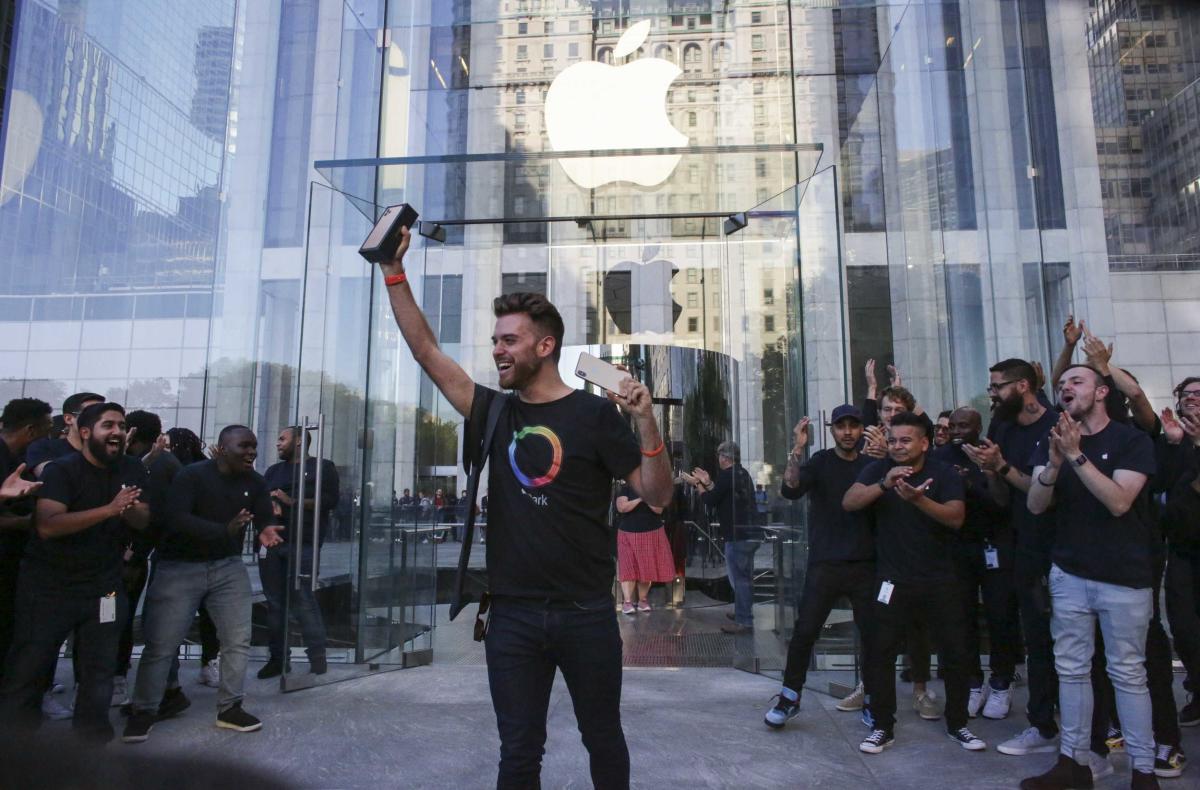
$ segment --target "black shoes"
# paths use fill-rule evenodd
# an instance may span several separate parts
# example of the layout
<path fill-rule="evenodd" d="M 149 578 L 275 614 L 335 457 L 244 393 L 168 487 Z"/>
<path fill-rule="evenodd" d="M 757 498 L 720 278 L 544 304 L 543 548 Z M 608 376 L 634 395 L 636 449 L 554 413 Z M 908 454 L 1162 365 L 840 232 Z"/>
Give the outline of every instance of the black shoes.
<path fill-rule="evenodd" d="M 1200 725 L 1200 696 L 1189 695 L 1189 700 L 1185 706 L 1179 711 L 1179 722 L 1181 726 L 1188 727 L 1192 727 Z"/>
<path fill-rule="evenodd" d="M 175 688 L 166 690 L 157 712 L 157 716 L 158 720 L 166 719 L 180 714 L 190 706 L 190 701 L 186 696 L 181 688 Z"/>
<path fill-rule="evenodd" d="M 251 732 L 261 729 L 262 724 L 260 720 L 242 709 L 240 701 L 231 707 L 219 713 L 216 722 L 218 728 L 231 729 L 240 732 Z"/>
<path fill-rule="evenodd" d="M 1021 790 L 1074 790 L 1079 789 L 1086 790 L 1093 787 L 1093 781 L 1091 769 L 1060 753 L 1054 767 L 1044 774 L 1022 780 L 1020 786 Z M 1137 772 L 1134 771 L 1136 783 Z M 1151 773 L 1150 778 L 1155 779 Z"/>
<path fill-rule="evenodd" d="M 311 674 L 321 675 L 325 674 L 328 670 L 327 658 L 325 654 L 309 656 L 310 670 Z"/>
<path fill-rule="evenodd" d="M 257 679 L 268 679 L 280 676 L 283 672 L 283 663 L 280 659 L 270 658 L 257 673 Z"/>
<path fill-rule="evenodd" d="M 139 743 L 147 740 L 150 731 L 159 718 L 155 714 L 146 712 L 139 712 L 132 714 L 127 722 L 122 735 L 122 741 L 126 743 Z"/>

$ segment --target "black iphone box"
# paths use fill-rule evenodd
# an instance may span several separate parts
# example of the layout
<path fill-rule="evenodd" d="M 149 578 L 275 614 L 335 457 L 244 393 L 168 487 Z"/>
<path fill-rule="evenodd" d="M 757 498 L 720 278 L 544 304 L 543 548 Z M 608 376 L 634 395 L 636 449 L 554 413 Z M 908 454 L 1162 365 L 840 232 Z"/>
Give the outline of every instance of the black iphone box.
<path fill-rule="evenodd" d="M 371 263 L 380 263 L 393 258 L 402 240 L 401 227 L 407 227 L 413 231 L 419 213 L 406 202 L 386 208 L 359 249 L 359 254 Z"/>

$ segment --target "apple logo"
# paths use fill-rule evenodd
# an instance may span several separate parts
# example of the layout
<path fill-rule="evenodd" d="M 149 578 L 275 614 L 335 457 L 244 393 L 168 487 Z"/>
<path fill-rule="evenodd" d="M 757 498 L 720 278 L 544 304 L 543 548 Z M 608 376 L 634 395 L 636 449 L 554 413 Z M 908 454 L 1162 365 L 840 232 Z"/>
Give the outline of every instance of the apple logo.
<path fill-rule="evenodd" d="M 615 66 L 593 61 L 574 64 L 558 75 L 549 88 L 545 105 L 545 123 L 552 150 L 571 151 L 682 147 L 689 139 L 671 124 L 666 112 L 666 93 L 670 85 L 682 72 L 675 64 L 660 58 L 641 58 L 627 65 Z M 560 159 L 559 163 L 573 182 L 587 190 L 621 180 L 648 187 L 658 185 L 670 177 L 682 155 L 659 155 Z M 636 51 L 650 32 L 650 20 L 643 20 L 629 28 L 620 38 L 613 53 L 616 59 Z"/>
<path fill-rule="evenodd" d="M 646 332 L 670 333 L 682 312 L 682 307 L 671 296 L 671 281 L 679 270 L 671 262 L 657 258 L 659 245 L 648 245 L 642 249 L 642 262 L 624 261 L 607 272 L 603 282 L 605 306 L 619 332 L 626 334 Z"/>

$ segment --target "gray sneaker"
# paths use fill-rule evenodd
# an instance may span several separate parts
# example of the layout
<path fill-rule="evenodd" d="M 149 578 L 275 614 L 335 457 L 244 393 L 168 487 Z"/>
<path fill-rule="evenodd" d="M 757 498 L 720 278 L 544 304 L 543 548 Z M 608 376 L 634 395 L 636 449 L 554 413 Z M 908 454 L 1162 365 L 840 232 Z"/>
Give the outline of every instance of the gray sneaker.
<path fill-rule="evenodd" d="M 1000 753 L 1015 756 L 1039 753 L 1056 753 L 1060 747 L 1057 737 L 1046 738 L 1041 735 L 1037 727 L 1029 727 L 1018 735 L 997 745 L 997 749 Z"/>
<path fill-rule="evenodd" d="M 923 720 L 936 720 L 941 718 L 942 714 L 942 710 L 933 691 L 929 690 L 920 694 L 914 694 L 913 701 L 913 708 Z"/>
<path fill-rule="evenodd" d="M 837 703 L 835 707 L 838 711 L 849 712 L 862 710 L 864 706 L 865 693 L 864 684 L 860 682 L 852 692 Z"/>
<path fill-rule="evenodd" d="M 210 687 L 218 688 L 220 684 L 220 668 L 219 659 L 212 659 L 201 667 L 199 678 L 200 684 Z"/>

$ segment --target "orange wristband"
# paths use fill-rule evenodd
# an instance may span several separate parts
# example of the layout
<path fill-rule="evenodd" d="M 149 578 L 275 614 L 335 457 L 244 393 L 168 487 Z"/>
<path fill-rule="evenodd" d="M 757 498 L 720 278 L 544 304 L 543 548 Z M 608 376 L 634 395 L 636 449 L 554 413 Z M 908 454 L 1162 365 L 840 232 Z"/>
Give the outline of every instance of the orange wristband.
<path fill-rule="evenodd" d="M 660 440 L 660 445 L 653 450 L 649 451 L 642 449 L 639 451 L 646 457 L 654 457 L 660 455 L 665 449 L 665 440 Z"/>
<path fill-rule="evenodd" d="M 407 281 L 407 276 L 405 272 L 401 272 L 399 273 L 385 276 L 384 280 L 385 286 L 389 287 L 403 283 Z"/>

